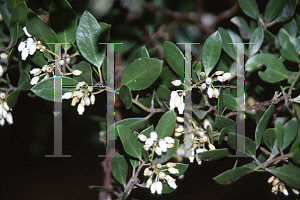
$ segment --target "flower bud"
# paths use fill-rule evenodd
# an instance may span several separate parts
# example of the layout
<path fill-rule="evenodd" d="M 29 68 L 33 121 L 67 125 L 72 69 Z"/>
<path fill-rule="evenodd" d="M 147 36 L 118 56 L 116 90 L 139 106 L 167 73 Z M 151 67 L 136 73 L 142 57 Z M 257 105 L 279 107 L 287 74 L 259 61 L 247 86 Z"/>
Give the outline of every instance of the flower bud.
<path fill-rule="evenodd" d="M 209 98 L 212 98 L 213 96 L 213 90 L 210 86 L 207 90 L 207 94 Z"/>
<path fill-rule="evenodd" d="M 59 65 L 64 65 L 64 60 L 60 60 L 59 63 Z M 73 72 L 76 71 L 75 69 Z M 79 70 L 78 69 L 78 71 L 79 71 Z"/>
<path fill-rule="evenodd" d="M 146 183 L 146 187 L 149 188 L 150 188 L 150 187 L 152 183 L 152 178 L 149 178 Z"/>
<path fill-rule="evenodd" d="M 10 111 L 8 110 L 10 109 L 6 101 L 4 101 L 3 103 L 3 107 L 6 111 Z"/>
<path fill-rule="evenodd" d="M 168 168 L 173 167 L 177 166 L 176 165 L 176 163 L 175 163 L 170 162 L 166 163 L 166 165 Z"/>
<path fill-rule="evenodd" d="M 29 54 L 29 50 L 26 48 L 24 48 L 21 53 L 21 58 L 22 60 L 26 60 Z"/>
<path fill-rule="evenodd" d="M 268 183 L 274 182 L 272 181 L 276 178 L 273 176 L 272 176 L 268 179 Z"/>
<path fill-rule="evenodd" d="M 159 179 L 165 179 L 165 175 L 166 176 L 164 172 L 160 172 L 159 175 Z"/>
<path fill-rule="evenodd" d="M 205 89 L 206 87 L 206 83 L 202 83 L 201 86 L 202 89 Z"/>
<path fill-rule="evenodd" d="M 175 127 L 175 132 L 179 132 L 179 133 L 183 132 L 184 128 L 182 125 L 179 125 L 176 129 Z"/>
<path fill-rule="evenodd" d="M 0 66 L 0 77 L 4 76 L 3 75 L 3 68 L 1 64 Z"/>
<path fill-rule="evenodd" d="M 88 91 L 91 92 L 93 91 L 93 87 L 92 86 L 88 86 Z"/>
<path fill-rule="evenodd" d="M 148 151 L 149 150 L 149 146 L 145 145 L 143 147 L 145 151 Z"/>
<path fill-rule="evenodd" d="M 171 99 L 170 102 L 169 106 L 170 104 L 170 110 L 174 109 L 175 107 L 175 101 Z"/>
<path fill-rule="evenodd" d="M 175 99 L 175 107 L 179 107 L 180 105 L 183 101 L 183 97 L 177 96 Z"/>
<path fill-rule="evenodd" d="M 5 95 L 6 97 L 5 93 L 0 93 L 0 97 L 1 99 L 5 99 Z"/>
<path fill-rule="evenodd" d="M 289 194 L 286 188 L 284 188 L 282 192 L 285 196 L 288 196 Z"/>
<path fill-rule="evenodd" d="M 166 143 L 170 144 L 174 144 L 174 138 L 168 136 L 163 139 L 167 142 Z"/>
<path fill-rule="evenodd" d="M 67 100 L 71 98 L 72 98 L 72 92 L 68 92 L 64 93 L 64 95 L 62 97 L 62 99 L 66 99 Z"/>
<path fill-rule="evenodd" d="M 201 77 L 205 77 L 206 76 L 205 72 L 201 72 L 200 75 Z"/>
<path fill-rule="evenodd" d="M 167 152 L 166 142 L 164 140 L 160 140 L 158 143 L 160 148 L 161 148 L 162 152 L 165 152 L 163 153 Z"/>
<path fill-rule="evenodd" d="M 94 105 L 95 101 L 95 96 L 92 94 L 91 93 L 90 100 L 91 105 Z"/>
<path fill-rule="evenodd" d="M 175 100 L 174 99 L 178 96 L 178 94 L 176 91 L 172 91 L 171 94 L 171 99 Z"/>
<path fill-rule="evenodd" d="M 174 146 L 174 144 L 167 144 L 166 147 L 169 148 L 173 148 Z"/>
<path fill-rule="evenodd" d="M 206 84 L 209 85 L 212 83 L 212 79 L 209 77 L 207 78 L 206 79 Z"/>
<path fill-rule="evenodd" d="M 25 50 L 26 44 L 25 42 L 20 42 L 19 46 L 18 47 L 18 51 L 21 52 L 24 48 Z"/>
<path fill-rule="evenodd" d="M 168 167 L 168 171 L 172 174 L 178 174 L 179 172 L 179 170 L 173 167 L 170 167 L 169 169 Z"/>
<path fill-rule="evenodd" d="M 292 192 L 293 190 L 294 194 L 299 195 L 299 193 L 298 189 L 294 188 L 292 188 Z"/>
<path fill-rule="evenodd" d="M 157 194 L 160 194 L 158 195 L 162 194 L 162 190 L 163 186 L 162 187 L 162 182 L 159 181 L 155 183 L 157 184 L 155 185 Z"/>
<path fill-rule="evenodd" d="M 174 86 L 180 86 L 181 85 L 181 81 L 179 80 L 175 80 L 171 82 Z"/>
<path fill-rule="evenodd" d="M 143 142 L 145 142 L 147 138 L 144 134 L 139 134 L 138 137 L 139 140 Z"/>
<path fill-rule="evenodd" d="M 8 54 L 4 53 L 1 53 L 0 56 L 1 59 L 7 59 L 8 58 Z"/>
<path fill-rule="evenodd" d="M 46 70 L 49 74 L 50 73 L 53 71 L 53 68 L 50 66 L 47 66 Z"/>
<path fill-rule="evenodd" d="M 4 126 L 5 122 L 4 118 L 1 116 L 0 117 L 0 125 L 3 126 Z"/>
<path fill-rule="evenodd" d="M 153 139 L 149 138 L 147 138 L 145 142 L 145 145 L 149 147 L 151 147 L 152 146 L 154 142 Z"/>
<path fill-rule="evenodd" d="M 205 134 L 202 138 L 203 142 L 204 143 L 208 141 L 208 138 Z"/>
<path fill-rule="evenodd" d="M 209 125 L 212 130 L 212 127 L 211 122 L 207 119 L 205 119 L 203 123 L 203 126 L 205 130 L 206 130 Z"/>
<path fill-rule="evenodd" d="M 82 115 L 83 114 L 85 110 L 84 106 L 80 103 L 78 106 L 77 110 L 79 115 Z"/>
<path fill-rule="evenodd" d="M 223 76 L 224 80 L 225 81 L 229 79 L 232 75 L 231 73 L 225 73 L 221 76 Z"/>
<path fill-rule="evenodd" d="M 162 166 L 161 164 L 157 164 L 156 166 L 159 170 Z"/>
<path fill-rule="evenodd" d="M 30 84 L 33 85 L 37 84 L 38 80 L 39 82 L 39 77 L 35 76 L 37 77 L 33 77 L 31 80 Z"/>
<path fill-rule="evenodd" d="M 273 181 L 272 185 L 276 185 L 281 181 L 277 178 L 275 178 Z"/>
<path fill-rule="evenodd" d="M 29 49 L 29 53 L 30 55 L 34 55 L 34 53 L 35 53 L 37 48 L 36 44 L 33 43 L 30 47 Z"/>
<path fill-rule="evenodd" d="M 153 172 L 148 168 L 147 167 L 144 171 L 144 176 L 151 176 Z"/>
<path fill-rule="evenodd" d="M 200 153 L 205 152 L 203 151 L 205 150 L 200 148 L 196 150 L 196 153 Z"/>
<path fill-rule="evenodd" d="M 273 193 L 277 192 L 278 188 L 278 185 L 274 185 L 271 190 Z"/>
<path fill-rule="evenodd" d="M 78 76 L 82 74 L 82 71 L 78 70 L 74 70 L 72 73 L 73 75 Z"/>
<path fill-rule="evenodd" d="M 176 121 L 180 123 L 184 122 L 184 118 L 182 117 L 177 116 L 176 119 Z"/>
<path fill-rule="evenodd" d="M 8 111 L 6 118 L 6 122 L 7 120 L 8 124 L 11 124 L 9 125 L 13 124 L 13 118 L 11 113 L 9 112 Z"/>
<path fill-rule="evenodd" d="M 185 104 L 183 103 L 181 103 L 178 108 L 178 110 L 179 114 L 183 114 L 184 112 Z"/>
<path fill-rule="evenodd" d="M 174 191 L 177 187 L 176 183 L 172 180 L 167 180 L 167 182 L 170 188 L 174 189 Z"/>
<path fill-rule="evenodd" d="M 86 106 L 89 106 L 90 104 L 90 99 L 91 98 L 87 97 L 86 96 L 85 101 Z"/>
<path fill-rule="evenodd" d="M 160 147 L 156 147 L 155 150 L 156 154 L 160 156 L 161 154 L 162 156 L 162 149 Z"/>
<path fill-rule="evenodd" d="M 77 100 L 77 97 L 75 97 L 72 99 L 71 106 L 75 106 L 77 102 L 78 98 Z"/>
<path fill-rule="evenodd" d="M 211 144 L 208 144 L 209 149 L 211 150 L 215 150 L 216 149 L 214 145 L 210 143 Z"/>
<path fill-rule="evenodd" d="M 31 70 L 30 73 L 31 74 L 32 74 L 36 76 L 40 74 L 41 73 L 41 69 L 37 68 L 35 68 Z"/>
<path fill-rule="evenodd" d="M 76 97 L 79 99 L 81 99 L 83 96 L 84 95 L 82 91 L 78 91 L 76 94 Z"/>
<path fill-rule="evenodd" d="M 224 74 L 224 71 L 216 71 L 215 74 L 216 75 L 218 76 Z"/>
<path fill-rule="evenodd" d="M 221 82 L 224 82 L 225 80 L 223 76 L 217 76 L 217 80 Z"/>
<path fill-rule="evenodd" d="M 153 182 L 150 188 L 151 193 L 154 194 L 156 191 L 156 183 L 158 182 L 154 182 L 154 184 Z"/>
<path fill-rule="evenodd" d="M 26 37 L 32 37 L 32 35 L 28 33 L 27 29 L 28 28 L 24 27 L 23 28 L 24 33 L 28 36 Z"/>
<path fill-rule="evenodd" d="M 153 132 L 150 132 L 150 137 L 153 141 L 157 140 L 157 136 L 158 137 L 156 132 L 155 131 L 151 131 Z"/>

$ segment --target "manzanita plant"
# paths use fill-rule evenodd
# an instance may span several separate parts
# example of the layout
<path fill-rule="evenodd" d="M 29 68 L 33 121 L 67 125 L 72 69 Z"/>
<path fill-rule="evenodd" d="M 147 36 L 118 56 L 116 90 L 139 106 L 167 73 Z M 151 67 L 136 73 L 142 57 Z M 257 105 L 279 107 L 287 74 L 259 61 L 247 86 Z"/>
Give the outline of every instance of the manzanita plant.
<path fill-rule="evenodd" d="M 39 98 L 56 103 L 57 97 L 62 101 L 77 107 L 77 114 L 85 116 L 88 105 L 92 107 L 97 101 L 106 103 L 101 93 L 113 94 L 126 110 L 122 118 L 106 128 L 106 120 L 100 120 L 100 141 L 116 143 L 116 149 L 109 149 L 116 154 L 107 155 L 112 175 L 108 185 L 100 186 L 89 186 L 100 190 L 99 199 L 132 199 L 131 190 L 143 190 L 156 195 L 172 192 L 177 189 L 177 179 L 183 178 L 189 164 L 205 165 L 205 162 L 236 156 L 236 162 L 233 167 L 215 177 L 214 181 L 220 184 L 229 184 L 248 174 L 258 172 L 270 172 L 270 179 L 262 180 L 271 184 L 270 190 L 274 195 L 294 197 L 299 194 L 300 184 L 300 45 L 300 16 L 296 12 L 298 0 L 268 0 L 261 9 L 255 0 L 237 0 L 231 9 L 216 16 L 206 16 L 194 13 L 187 15 L 164 8 L 146 1 L 121 1 L 120 6 L 137 18 L 142 16 L 143 7 L 176 20 L 183 19 L 197 24 L 200 17 L 205 18 L 197 28 L 206 34 L 204 39 L 194 35 L 177 37 L 179 44 L 167 41 L 172 33 L 166 29 L 176 25 L 168 24 L 160 25 L 155 37 L 150 35 L 153 30 L 144 29 L 149 35 L 150 44 L 142 45 L 132 40 L 113 40 L 110 35 L 111 25 L 97 20 L 87 9 L 83 12 L 71 9 L 73 1 L 61 0 L 47 1 L 47 7 L 39 10 L 32 1 L 8 0 L 0 3 L 1 21 L 0 110 L 0 126 L 18 126 L 18 122 L 13 120 L 14 107 L 18 101 L 23 101 L 18 95 L 25 92 L 31 97 Z M 111 69 L 111 63 L 108 44 L 113 44 L 115 49 L 115 58 L 125 54 L 126 61 L 121 62 L 122 69 Z M 212 26 L 230 17 L 230 22 L 237 26 L 239 33 L 227 28 Z M 241 130 L 237 118 L 245 123 L 244 130 L 252 120 L 256 127 L 252 132 Z M 102 15 L 108 15 L 113 6 L 114 1 L 102 0 L 106 11 Z M 244 157 L 250 158 L 248 164 L 240 165 L 238 161 Z M 240 8 L 247 17 L 233 16 Z M 10 77 L 19 75 L 17 83 L 10 82 Z M 246 80 L 242 86 L 242 95 L 239 91 L 239 80 Z M 190 44 L 198 40 L 204 41 L 203 44 Z M 114 70 L 114 81 L 108 75 Z M 242 52 L 237 48 L 238 44 L 242 44 Z M 100 113 L 99 117 L 105 118 L 106 113 Z M 61 88 L 55 88 L 60 80 Z M 157 36 L 166 40 L 155 40 Z M 113 81 L 115 88 L 109 86 Z"/>

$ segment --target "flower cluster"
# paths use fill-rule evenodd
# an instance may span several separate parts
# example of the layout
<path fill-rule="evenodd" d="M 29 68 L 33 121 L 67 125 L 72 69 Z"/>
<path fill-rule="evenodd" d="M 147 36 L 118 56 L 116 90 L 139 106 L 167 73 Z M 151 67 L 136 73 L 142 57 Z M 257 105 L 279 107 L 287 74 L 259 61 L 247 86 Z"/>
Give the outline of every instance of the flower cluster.
<path fill-rule="evenodd" d="M 72 101 L 71 106 L 75 106 L 77 102 L 78 104 L 79 102 L 77 109 L 78 114 L 81 115 L 83 114 L 85 110 L 84 106 L 94 105 L 95 101 L 95 97 L 93 93 L 92 95 L 93 88 L 92 86 L 88 86 L 84 81 L 80 82 L 79 82 L 73 92 L 66 92 L 62 97 L 62 99 L 66 99 L 67 100 L 72 98 Z"/>
<path fill-rule="evenodd" d="M 42 45 L 40 41 L 38 41 L 30 34 L 28 32 L 26 27 L 24 27 L 23 30 L 24 32 L 27 36 L 28 37 L 26 41 L 21 42 L 18 47 L 18 51 L 21 52 L 21 58 L 22 60 L 26 60 L 29 54 L 30 55 L 34 55 L 34 54 L 38 48 L 42 53 L 46 48 L 46 47 Z"/>
<path fill-rule="evenodd" d="M 5 121 L 6 120 L 8 124 L 13 124 L 13 118 L 11 112 L 8 112 L 13 110 L 10 108 L 5 100 L 6 95 L 4 94 L 6 93 L 0 93 L 0 125 L 4 127 Z"/>
<path fill-rule="evenodd" d="M 271 192 L 275 194 L 276 196 L 279 190 L 281 192 L 286 196 L 290 195 L 289 194 L 286 188 L 284 183 L 279 180 L 280 179 L 273 177 L 275 176 L 271 176 L 268 180 L 268 183 L 272 183 L 272 187 Z M 299 191 L 297 189 L 293 188 L 292 187 L 292 191 L 297 195 L 299 194 Z"/>
<path fill-rule="evenodd" d="M 153 167 L 154 166 L 149 167 L 144 170 L 144 176 L 149 176 L 149 177 L 146 183 L 146 186 L 148 189 L 149 187 L 152 194 L 158 193 L 156 194 L 162 194 L 163 186 L 164 183 L 166 183 L 170 186 L 169 187 L 175 190 L 177 187 L 176 182 L 175 184 L 176 179 L 175 179 L 171 176 L 168 174 L 175 174 L 173 175 L 179 174 L 179 170 L 176 168 L 176 163 L 173 163 L 169 162 L 164 165 L 158 164 L 157 165 Z M 154 179 L 154 183 L 153 181 Z"/>
<path fill-rule="evenodd" d="M 150 150 L 154 150 L 157 155 L 161 157 L 162 153 L 166 153 L 168 148 L 170 148 L 174 147 L 174 140 L 172 137 L 168 137 L 168 136 L 163 139 L 158 140 L 157 138 L 158 138 L 157 134 L 155 131 L 151 131 L 149 139 L 148 137 L 142 134 L 139 134 L 138 137 L 140 141 L 145 142 L 145 144 L 143 147 L 147 152 L 150 148 Z M 153 147 L 153 148 L 150 147 L 154 146 Z"/>
<path fill-rule="evenodd" d="M 179 114 L 183 114 L 184 109 L 185 107 L 185 103 L 184 105 L 183 99 L 184 93 L 183 93 L 179 90 L 177 91 L 173 91 L 171 92 L 170 105 L 170 110 L 171 110 L 177 107 Z"/>

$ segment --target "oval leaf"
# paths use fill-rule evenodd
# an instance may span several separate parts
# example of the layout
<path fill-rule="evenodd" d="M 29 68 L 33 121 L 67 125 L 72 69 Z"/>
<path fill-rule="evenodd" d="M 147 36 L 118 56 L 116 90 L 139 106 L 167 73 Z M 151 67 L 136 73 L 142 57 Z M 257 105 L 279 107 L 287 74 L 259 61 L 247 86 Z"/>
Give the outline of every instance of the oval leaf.
<path fill-rule="evenodd" d="M 131 107 L 132 103 L 132 95 L 130 90 L 128 86 L 127 85 L 123 85 L 120 89 L 119 93 L 120 97 L 126 108 L 127 109 L 129 109 Z"/>
<path fill-rule="evenodd" d="M 128 172 L 128 166 L 126 161 L 125 158 L 118 153 L 116 153 L 111 160 L 111 170 L 113 175 L 115 179 L 125 187 L 126 183 L 126 180 Z"/>
<path fill-rule="evenodd" d="M 279 14 L 274 21 L 279 22 L 281 22 L 289 20 L 294 14 L 296 7 L 297 4 L 297 0 L 287 0 L 287 1 L 282 9 Z"/>
<path fill-rule="evenodd" d="M 163 52 L 166 60 L 171 68 L 180 76 L 184 78 L 184 56 L 181 51 L 176 45 L 171 42 L 166 41 L 163 45 Z"/>
<path fill-rule="evenodd" d="M 281 167 L 278 167 L 274 169 L 270 169 L 270 172 L 284 182 L 290 186 L 296 188 L 300 189 L 300 168 L 290 163 L 287 165 L 285 165 Z"/>
<path fill-rule="evenodd" d="M 253 32 L 250 39 L 249 43 L 252 43 L 249 46 L 249 57 L 253 56 L 256 52 L 257 53 L 261 46 L 264 39 L 264 32 L 262 27 L 260 26 L 256 28 Z"/>
<path fill-rule="evenodd" d="M 150 58 L 149 54 L 145 46 L 143 46 L 139 49 L 138 49 L 137 53 L 136 51 L 135 59 L 142 58 Z"/>
<path fill-rule="evenodd" d="M 161 118 L 158 123 L 155 129 L 156 133 L 157 131 L 158 139 L 162 139 L 168 136 L 172 136 L 174 132 L 176 122 L 176 118 L 174 110 L 169 110 L 171 111 L 166 112 Z"/>
<path fill-rule="evenodd" d="M 13 36 L 15 28 L 15 23 L 17 23 L 19 24 L 19 28 L 17 34 L 17 38 L 19 38 L 23 35 L 24 35 L 23 27 L 27 26 L 26 25 L 26 22 L 28 10 L 27 6 L 24 1 L 23 3 L 18 3 L 14 9 L 11 16 L 10 21 L 10 35 L 12 39 L 13 37 Z"/>
<path fill-rule="evenodd" d="M 254 19 L 258 19 L 259 15 L 259 11 L 258 6 L 255 0 L 238 0 L 239 5 L 245 14 Z"/>
<path fill-rule="evenodd" d="M 224 148 L 220 149 L 210 150 L 199 153 L 198 154 L 201 159 L 206 160 L 204 159 L 211 160 L 216 160 L 226 157 L 228 157 L 228 155 L 232 155 L 231 154 L 227 148 Z"/>
<path fill-rule="evenodd" d="M 282 9 L 286 2 L 286 0 L 270 0 L 267 5 L 265 9 L 264 16 L 266 21 L 271 22 L 279 13 Z"/>

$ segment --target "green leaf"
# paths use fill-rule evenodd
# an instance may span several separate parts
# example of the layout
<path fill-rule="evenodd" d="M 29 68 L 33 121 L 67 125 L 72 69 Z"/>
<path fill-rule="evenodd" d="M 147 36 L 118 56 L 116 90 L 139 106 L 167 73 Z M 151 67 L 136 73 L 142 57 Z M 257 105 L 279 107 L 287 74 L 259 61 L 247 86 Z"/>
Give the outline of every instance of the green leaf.
<path fill-rule="evenodd" d="M 143 46 L 139 49 L 138 50 L 135 55 L 135 59 L 142 58 L 150 58 L 149 54 L 145 46 L 146 45 Z"/>
<path fill-rule="evenodd" d="M 174 132 L 176 122 L 176 118 L 174 110 L 169 110 L 171 111 L 166 112 L 161 118 L 158 123 L 155 129 L 156 133 L 157 131 L 158 139 L 162 139 L 168 136 L 172 136 Z"/>
<path fill-rule="evenodd" d="M 237 108 L 237 103 L 236 98 L 235 98 L 230 94 L 223 93 L 223 106 L 231 110 L 236 110 Z"/>
<path fill-rule="evenodd" d="M 59 41 L 61 43 L 75 43 L 77 25 L 77 21 L 74 13 L 73 10 L 68 1 L 64 0 L 55 0 L 50 4 L 49 9 L 49 17 L 50 25 L 56 33 Z M 71 46 L 71 44 L 62 44 L 62 48 L 67 51 Z"/>
<path fill-rule="evenodd" d="M 283 24 L 283 28 L 288 32 L 291 37 L 296 37 L 297 35 L 297 26 L 296 22 L 294 18 L 293 17 L 290 21 Z"/>
<path fill-rule="evenodd" d="M 23 2 L 26 3 L 29 1 L 27 0 L 8 0 L 7 2 L 6 0 L 7 6 L 12 12 L 14 9 L 18 4 Z"/>
<path fill-rule="evenodd" d="M 246 21 L 243 17 L 237 16 L 235 17 L 233 17 L 230 21 L 238 27 L 241 37 L 245 39 L 249 39 L 251 35 L 252 30 L 251 30 Z"/>
<path fill-rule="evenodd" d="M 126 108 L 127 109 L 131 108 L 132 104 L 132 95 L 130 89 L 127 85 L 122 85 L 119 92 L 120 97 Z"/>
<path fill-rule="evenodd" d="M 295 188 L 300 189 L 300 168 L 290 163 L 287 165 L 271 169 L 269 169 L 271 173 L 284 182 L 288 185 Z"/>
<path fill-rule="evenodd" d="M 255 0 L 238 0 L 239 5 L 245 14 L 250 17 L 254 19 L 258 19 L 259 17 L 259 11 L 258 6 Z"/>
<path fill-rule="evenodd" d="M 276 139 L 276 133 L 274 128 L 268 128 L 270 129 L 266 129 L 263 134 L 263 140 L 267 147 L 271 150 L 272 150 Z"/>
<path fill-rule="evenodd" d="M 221 130 L 224 128 L 225 128 L 230 132 L 236 132 L 236 122 L 229 118 L 221 116 L 222 115 L 217 115 L 215 121 L 215 127 L 216 125 L 217 129 Z"/>
<path fill-rule="evenodd" d="M 179 173 L 175 174 L 172 174 L 172 176 L 174 176 L 178 177 L 185 173 L 189 165 L 188 164 L 178 163 L 174 163 L 177 165 L 173 168 L 175 168 L 179 170 Z M 171 173 L 170 174 L 168 170 L 167 172 L 168 167 L 164 166 L 165 167 L 160 168 L 160 170 L 164 171 L 166 175 L 170 175 Z"/>
<path fill-rule="evenodd" d="M 265 130 L 272 115 L 274 111 L 274 109 L 275 107 L 273 103 L 267 110 L 262 117 L 259 122 L 257 126 L 255 131 L 255 135 L 256 149 L 260 146 L 263 133 Z"/>
<path fill-rule="evenodd" d="M 55 45 L 53 44 L 46 44 L 49 43 L 57 43 L 59 42 L 57 37 L 55 33 L 48 25 L 48 24 L 35 13 L 30 9 L 27 15 L 26 27 L 29 33 L 34 37 L 41 41 L 43 44 L 44 45 L 54 52 L 55 52 Z"/>
<path fill-rule="evenodd" d="M 134 60 L 129 66 L 128 66 L 124 72 L 123 77 L 122 75 L 121 85 L 127 85 L 132 91 L 145 89 L 152 85 L 153 83 L 158 77 L 161 71 L 162 65 L 162 61 L 152 58 L 142 58 Z"/>
<path fill-rule="evenodd" d="M 20 90 L 18 89 L 16 90 L 15 90 L 9 93 L 9 94 L 6 99 L 7 103 L 10 108 L 13 108 L 16 104 L 18 99 L 19 93 L 20 95 Z"/>
<path fill-rule="evenodd" d="M 246 71 L 250 71 L 260 67 L 264 65 L 267 67 L 267 70 L 263 72 L 259 71 L 258 74 L 261 79 L 266 82 L 273 83 L 281 81 L 287 78 L 287 71 L 285 67 L 281 61 L 275 56 L 272 54 L 265 53 L 261 53 L 253 56 L 248 59 L 246 64 L 245 67 Z"/>
<path fill-rule="evenodd" d="M 76 65 L 74 69 L 74 70 L 78 70 L 82 71 L 82 74 L 78 76 L 74 76 L 73 78 L 77 81 L 79 82 L 83 81 L 87 83 L 88 85 L 92 86 L 93 84 L 92 71 L 91 67 L 89 63 L 85 61 L 82 61 Z"/>
<path fill-rule="evenodd" d="M 179 146 L 179 140 L 177 139 L 175 139 L 174 146 L 173 148 L 168 148 L 166 153 L 164 153 L 159 157 L 156 158 L 152 161 L 156 164 L 159 164 L 167 162 L 176 152 Z"/>
<path fill-rule="evenodd" d="M 300 18 L 299 14 L 295 14 L 295 19 L 297 27 L 297 31 L 299 35 L 300 33 Z"/>
<path fill-rule="evenodd" d="M 224 107 L 223 92 L 222 88 L 220 86 L 219 90 L 218 105 L 218 115 L 222 115 Z"/>
<path fill-rule="evenodd" d="M 138 160 L 130 159 L 130 162 L 133 168 L 136 168 L 138 166 L 139 162 Z"/>
<path fill-rule="evenodd" d="M 163 52 L 166 60 L 170 67 L 180 76 L 184 78 L 184 70 L 185 72 L 184 65 L 184 56 L 181 51 L 176 45 L 171 42 L 166 41 L 163 45 Z"/>
<path fill-rule="evenodd" d="M 18 89 L 22 91 L 25 91 L 30 89 L 31 87 L 30 81 L 30 77 L 26 71 L 21 71 L 21 72 L 18 83 Z"/>
<path fill-rule="evenodd" d="M 125 187 L 126 183 L 126 180 L 128 172 L 128 166 L 126 161 L 125 158 L 118 153 L 116 153 L 111 160 L 111 170 L 113 175 L 115 179 Z"/>
<path fill-rule="evenodd" d="M 34 55 L 33 56 L 29 56 L 30 60 L 32 61 L 37 65 L 41 67 L 45 65 L 48 65 L 48 62 L 46 61 L 43 53 L 39 51 L 36 51 Z"/>
<path fill-rule="evenodd" d="M 204 119 L 207 113 L 207 111 L 200 110 L 196 108 L 192 108 L 192 110 L 197 117 L 201 120 Z"/>
<path fill-rule="evenodd" d="M 5 4 L 5 2 L 1 2 L 0 5 L 0 12 L 3 18 L 3 21 L 8 28 L 9 28 L 10 24 L 11 13 L 10 12 Z"/>
<path fill-rule="evenodd" d="M 150 137 L 150 133 L 155 130 L 154 129 L 153 125 L 152 124 L 151 126 L 142 131 L 140 134 L 142 134 L 146 136 L 148 139 Z"/>
<path fill-rule="evenodd" d="M 12 33 L 13 35 L 9 44 L 7 48 L 8 49 L 15 46 L 17 42 L 19 35 L 18 37 L 19 28 L 20 30 L 19 23 L 15 23 L 14 28 L 14 32 Z M 8 65 L 9 64 L 13 56 L 11 53 L 12 50 L 13 52 L 14 48 L 12 48 L 9 54 L 9 56 L 7 60 Z"/>
<path fill-rule="evenodd" d="M 159 78 L 158 79 L 160 80 L 160 84 L 165 86 L 169 88 L 174 87 L 171 83 L 171 81 L 179 79 L 177 74 L 168 66 L 164 66 L 162 69 L 162 73 L 161 71 Z"/>
<path fill-rule="evenodd" d="M 268 44 L 273 45 L 275 44 L 275 37 L 270 31 L 266 30 L 264 30 L 264 37 Z"/>
<path fill-rule="evenodd" d="M 171 90 L 165 86 L 163 85 L 158 85 L 156 89 L 155 90 L 156 94 L 158 95 L 159 99 L 166 101 L 168 101 L 170 98 Z M 156 83 L 155 85 L 157 85 Z"/>
<path fill-rule="evenodd" d="M 249 45 L 249 57 L 253 56 L 256 52 L 257 53 L 261 46 L 264 39 L 264 32 L 262 27 L 260 26 L 256 28 L 253 32 L 250 39 L 249 43 L 253 43 Z"/>
<path fill-rule="evenodd" d="M 239 149 L 245 148 L 245 154 L 249 155 L 250 156 L 256 155 L 255 144 L 255 142 L 250 139 L 250 138 L 242 136 L 242 135 L 231 132 L 229 132 L 227 142 L 230 147 L 234 149 L 234 150 Z M 243 144 L 236 142 L 239 141 L 240 141 L 243 140 L 245 141 L 245 146 L 239 146 L 241 147 L 237 148 L 237 145 L 241 145 Z"/>
<path fill-rule="evenodd" d="M 210 73 L 213 69 L 218 61 L 221 54 L 222 46 L 222 41 L 221 36 L 217 30 L 216 32 L 210 35 L 205 42 L 203 48 L 203 52 L 202 61 L 206 75 L 207 76 L 209 76 Z"/>
<path fill-rule="evenodd" d="M 201 159 L 206 160 L 216 160 L 226 157 L 228 157 L 228 155 L 232 155 L 231 154 L 227 148 L 220 148 L 222 149 L 210 150 L 199 153 L 198 154 Z"/>
<path fill-rule="evenodd" d="M 266 111 L 260 110 L 259 110 L 255 112 L 255 120 L 256 124 L 258 124 L 260 119 L 261 119 L 265 112 Z"/>
<path fill-rule="evenodd" d="M 142 155 L 139 142 L 137 136 L 133 133 L 129 127 L 122 125 L 118 125 L 117 128 L 119 136 L 122 142 L 122 144 L 126 153 L 136 158 L 141 158 L 142 156 Z"/>
<path fill-rule="evenodd" d="M 300 165 L 300 148 L 298 148 L 294 151 L 293 156 L 293 160 L 296 164 Z"/>
<path fill-rule="evenodd" d="M 18 3 L 14 9 L 11 16 L 10 21 L 10 35 L 12 39 L 13 37 L 13 36 L 15 28 L 15 24 L 17 23 L 19 24 L 19 28 L 17 34 L 17 38 L 21 37 L 24 33 L 22 28 L 26 26 L 26 22 L 28 10 L 27 6 L 25 2 L 19 3 Z"/>
<path fill-rule="evenodd" d="M 102 30 L 96 19 L 87 11 L 85 11 L 81 17 L 79 23 L 79 25 L 76 32 L 76 42 L 79 50 L 82 56 L 88 61 L 95 66 L 99 68 L 101 67 L 105 54 L 105 47 L 106 46 L 98 44 L 101 42 L 100 37 L 102 33 Z"/>
<path fill-rule="evenodd" d="M 294 14 L 296 8 L 297 0 L 287 0 L 287 1 L 282 9 L 274 21 L 279 22 L 283 22 L 289 20 Z"/>
<path fill-rule="evenodd" d="M 300 61 L 299 57 L 293 45 L 289 42 L 285 42 L 283 48 L 282 47 L 279 51 L 282 56 L 286 59 L 293 62 L 299 63 Z"/>
<path fill-rule="evenodd" d="M 257 165 L 253 163 L 249 163 L 240 167 L 234 168 L 236 169 L 231 169 L 224 172 L 213 178 L 217 183 L 222 184 L 229 184 L 237 180 L 243 176 L 248 174 L 252 173 Z"/>
<path fill-rule="evenodd" d="M 200 74 L 202 70 L 202 63 L 200 62 L 198 63 L 197 64 L 195 68 L 195 72 L 198 77 L 200 77 Z"/>
<path fill-rule="evenodd" d="M 219 26 L 218 31 L 220 34 L 222 39 L 222 43 L 223 49 L 232 59 L 236 60 L 237 55 L 237 51 L 235 47 L 232 43 L 232 40 L 229 34 L 224 28 L 220 27 Z"/>
<path fill-rule="evenodd" d="M 91 185 L 90 187 L 89 185 L 89 189 L 97 189 L 97 190 L 111 193 L 115 193 L 115 191 L 111 189 L 101 186 L 95 186 Z"/>
<path fill-rule="evenodd" d="M 54 79 L 55 78 L 51 77 L 50 78 L 43 80 L 30 89 L 33 93 L 42 98 L 49 101 L 53 101 L 55 100 L 54 93 Z M 75 86 L 79 83 L 77 81 L 71 78 L 67 77 L 61 77 L 61 80 L 62 86 L 72 86 L 77 87 Z M 71 87 L 62 87 L 62 94 L 64 94 L 66 92 L 70 92 L 75 88 Z"/>
<path fill-rule="evenodd" d="M 228 128 L 223 128 L 221 131 L 221 132 L 218 139 L 218 144 L 220 145 L 222 142 L 225 136 L 226 135 L 230 132 L 226 129 Z"/>
<path fill-rule="evenodd" d="M 132 130 L 137 130 L 142 127 L 144 126 L 147 121 L 147 119 L 143 118 L 127 118 L 125 119 L 117 122 L 113 125 L 112 125 L 108 128 L 108 132 L 111 133 L 115 133 L 113 134 L 109 134 L 107 137 L 108 140 L 113 140 L 118 138 L 118 131 L 117 126 L 122 125 L 124 125 L 128 127 Z M 104 135 L 103 133 L 103 139 L 106 139 L 106 135 L 107 131 Z"/>
<path fill-rule="evenodd" d="M 280 150 L 282 150 L 283 140 L 283 126 L 279 121 L 275 121 L 275 129 L 276 137 L 277 145 Z"/>
<path fill-rule="evenodd" d="M 267 5 L 265 9 L 264 15 L 265 19 L 267 22 L 271 22 L 279 13 L 282 9 L 286 2 L 286 0 L 270 0 Z"/>

